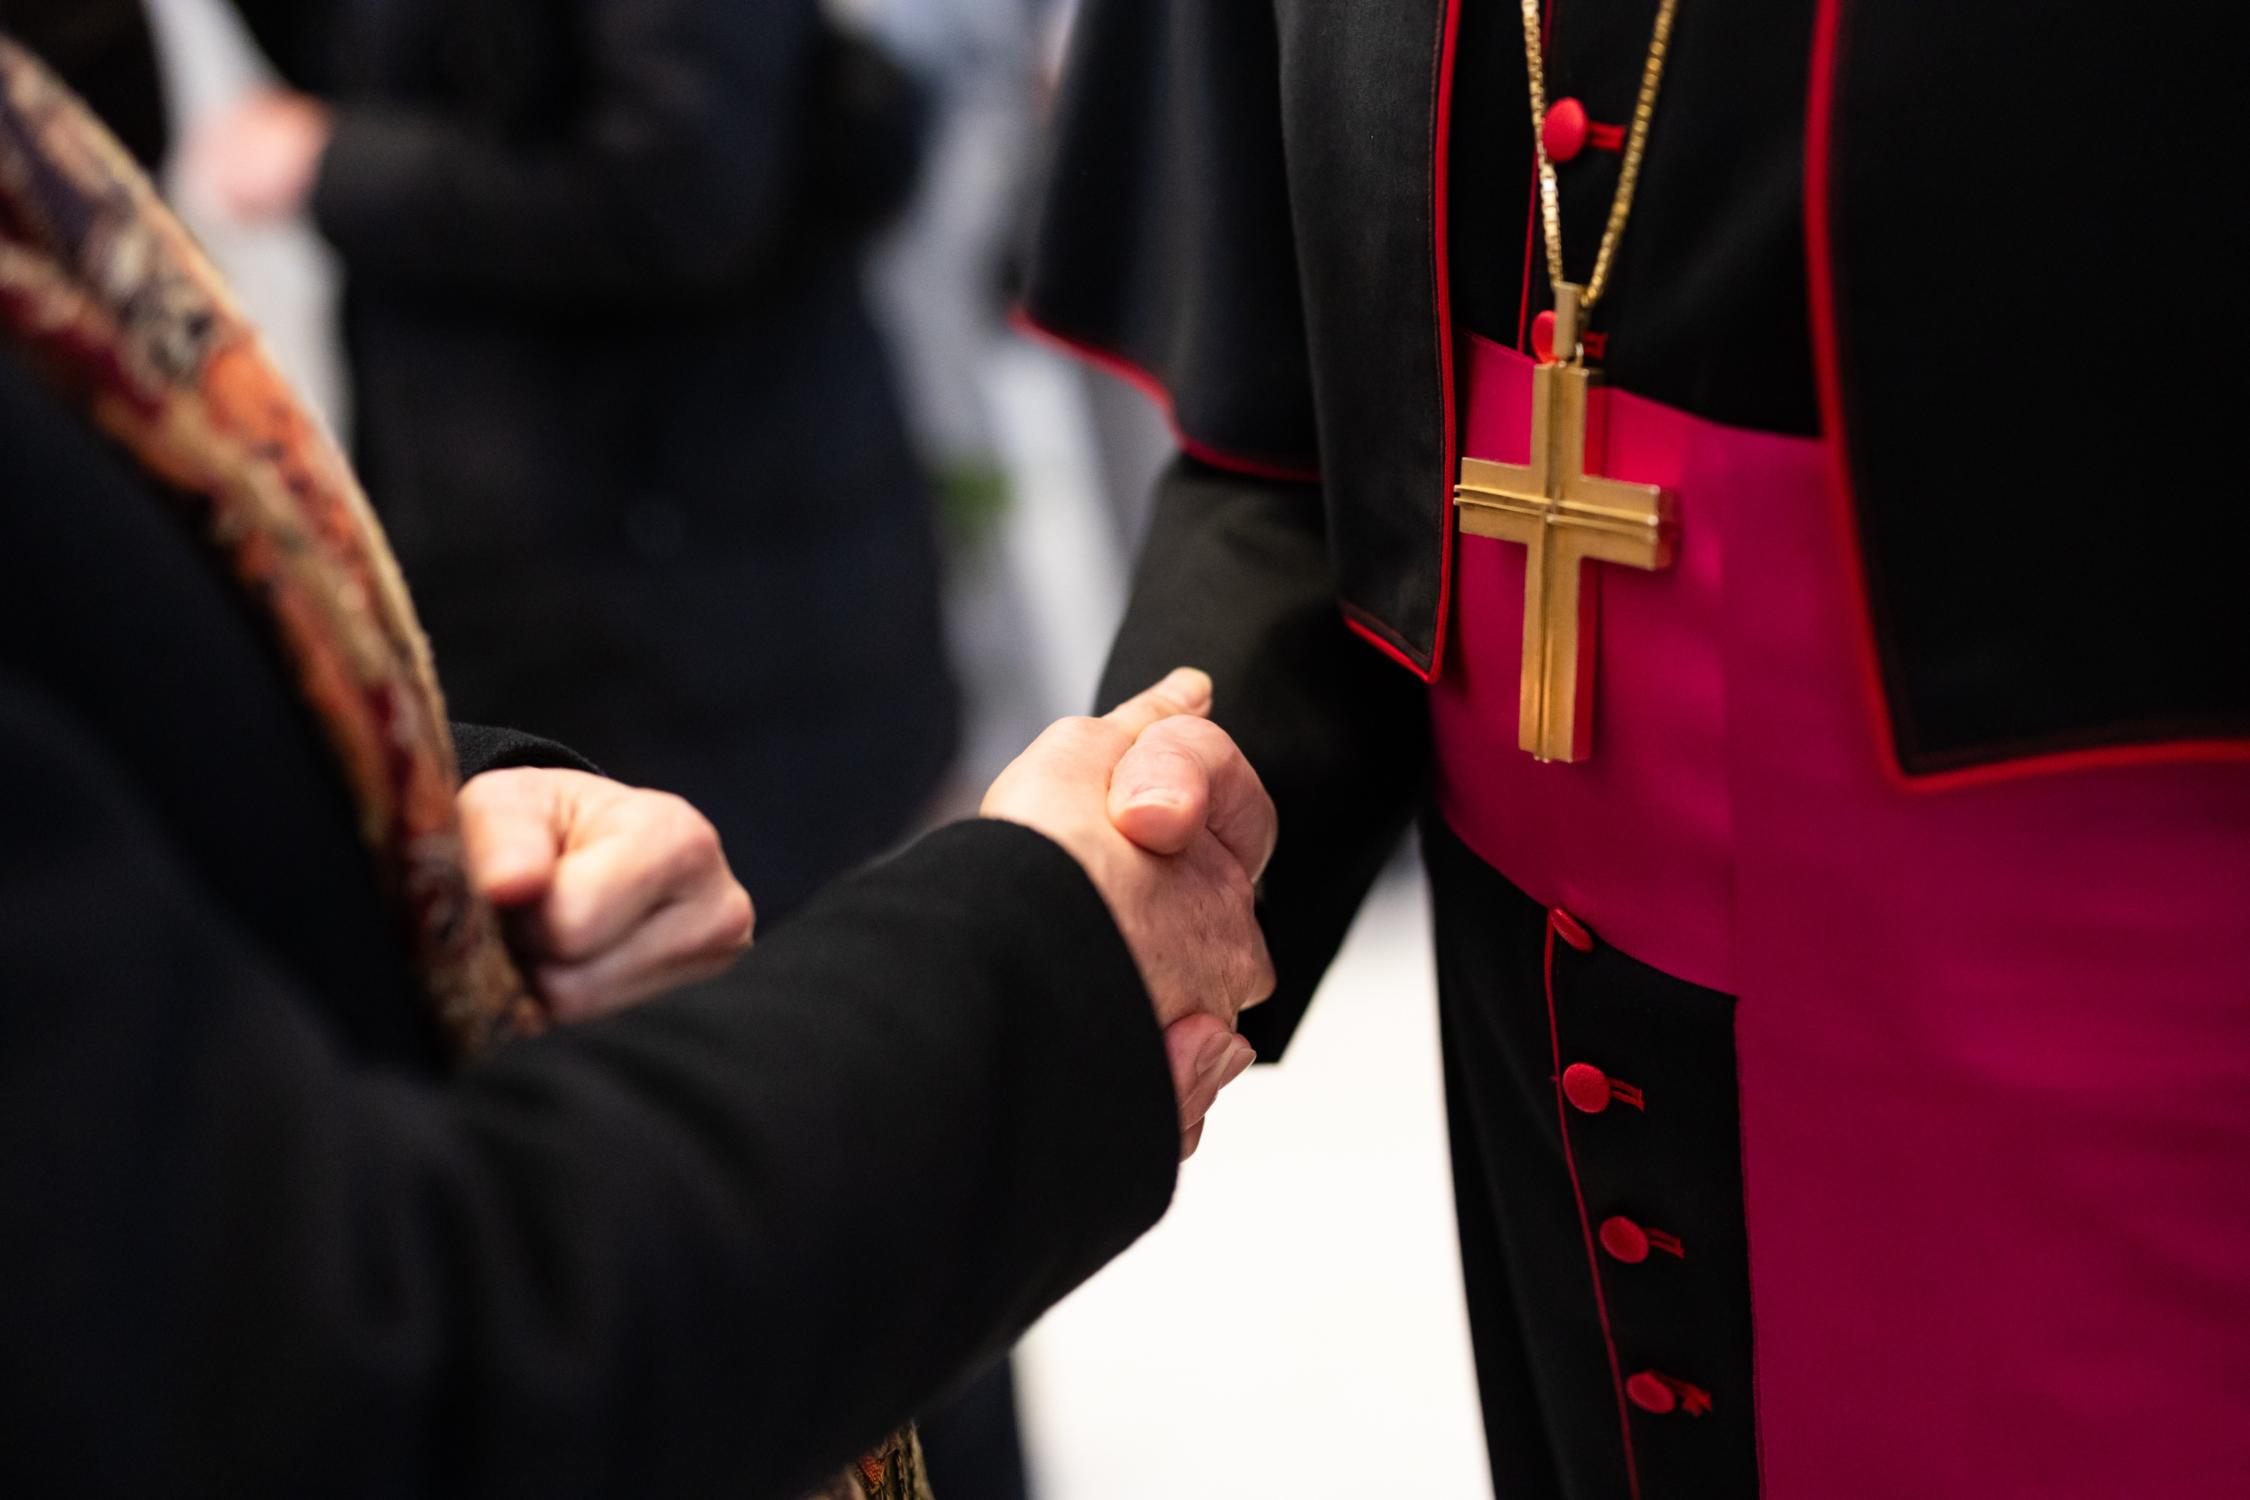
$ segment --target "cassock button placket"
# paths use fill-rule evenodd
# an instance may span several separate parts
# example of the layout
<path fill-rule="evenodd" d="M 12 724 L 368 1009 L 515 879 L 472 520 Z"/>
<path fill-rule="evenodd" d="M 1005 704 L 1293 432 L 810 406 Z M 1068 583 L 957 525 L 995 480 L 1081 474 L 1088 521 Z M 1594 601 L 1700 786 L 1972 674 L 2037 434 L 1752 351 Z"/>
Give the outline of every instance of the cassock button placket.
<path fill-rule="evenodd" d="M 1566 96 L 1549 105 L 1541 129 L 1541 142 L 1549 159 L 1558 165 L 1572 161 L 1589 145 L 1598 150 L 1614 153 L 1622 151 L 1627 128 L 1620 124 L 1602 124 L 1591 121 L 1581 101 Z"/>
<path fill-rule="evenodd" d="M 1692 1416 L 1707 1415 L 1713 1407 L 1710 1393 L 1684 1380 L 1652 1370 L 1644 1370 L 1630 1377 L 1625 1386 L 1627 1396 L 1637 1407 L 1653 1415 L 1669 1415 L 1677 1412 Z"/>
<path fill-rule="evenodd" d="M 1638 1087 L 1612 1078 L 1598 1067 L 1588 1063 L 1577 1062 L 1565 1067 L 1561 1077 L 1562 1088 L 1567 1101 L 1581 1113 L 1600 1114 L 1613 1102 L 1624 1103 L 1636 1109 L 1645 1109 L 1644 1095 Z"/>
<path fill-rule="evenodd" d="M 1687 1380 L 1646 1368 L 1623 1380 L 1621 1393 L 1625 1401 L 1650 1416 L 1703 1416 L 1713 1409 L 1711 1393 Z M 1612 1261 L 1624 1266 L 1641 1266 L 1655 1249 L 1684 1260 L 1686 1251 L 1679 1238 L 1664 1231 L 1651 1229 L 1622 1214 L 1612 1214 L 1589 1237 L 1589 1257 L 1596 1242 Z M 1645 1112 L 1646 1103 L 1640 1088 L 1613 1078 L 1595 1064 L 1580 1061 L 1562 1068 L 1558 1081 L 1563 1098 L 1578 1112 L 1594 1116 L 1605 1112 L 1613 1102 L 1623 1102 Z M 1556 941 L 1584 954 L 1592 952 L 1595 945 L 1591 932 L 1569 912 L 1558 906 L 1550 909 L 1547 984 L 1551 1026 L 1555 1024 L 1554 954 Z M 1600 1291 L 1600 1270 L 1596 1268 L 1596 1295 L 1614 1373 L 1618 1365 L 1615 1337 Z M 1578 1201 L 1582 1226 L 1590 1223 L 1582 1193 Z M 1568 1130 L 1565 1124 L 1565 1155 L 1570 1158 Z M 1554 1038 L 1559 1052 L 1559 1029 Z"/>
<path fill-rule="evenodd" d="M 1555 100 L 1548 108 L 1542 126 L 1541 137 L 1547 156 L 1557 164 L 1572 161 L 1586 145 L 1589 129 L 1589 118 L 1581 102 L 1570 96 Z"/>
<path fill-rule="evenodd" d="M 1685 1259 L 1685 1247 L 1677 1237 L 1663 1231 L 1649 1229 L 1622 1214 L 1604 1220 L 1597 1235 L 1601 1247 L 1614 1259 L 1625 1264 L 1637 1265 L 1645 1261 L 1653 1249 L 1678 1257 Z"/>

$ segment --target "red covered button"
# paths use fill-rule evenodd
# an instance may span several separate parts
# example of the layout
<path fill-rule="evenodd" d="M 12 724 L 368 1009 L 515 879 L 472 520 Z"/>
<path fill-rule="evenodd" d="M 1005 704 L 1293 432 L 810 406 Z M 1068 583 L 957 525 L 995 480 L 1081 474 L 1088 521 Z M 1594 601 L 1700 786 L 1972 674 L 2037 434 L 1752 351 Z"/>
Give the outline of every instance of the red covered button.
<path fill-rule="evenodd" d="M 1573 948 L 1581 952 L 1590 952 L 1595 944 L 1592 935 L 1573 915 L 1563 908 L 1557 907 L 1550 910 L 1550 920 L 1557 935 Z M 1551 342 L 1551 321 L 1548 334 Z M 1549 313 L 1541 316 L 1552 318 Z"/>
<path fill-rule="evenodd" d="M 1536 358 L 1543 362 L 1554 358 L 1553 343 L 1555 318 L 1552 311 L 1542 311 L 1535 316 L 1532 322 L 1531 335 L 1532 350 Z"/>
<path fill-rule="evenodd" d="M 1639 1264 L 1647 1258 L 1650 1250 L 1650 1237 L 1637 1223 L 1623 1216 L 1613 1216 L 1603 1222 L 1598 1231 L 1601 1246 L 1615 1259 L 1626 1264 Z"/>
<path fill-rule="evenodd" d="M 1628 1399 L 1645 1411 L 1658 1415 L 1681 1411 L 1694 1418 L 1707 1414 L 1714 1408 L 1710 1392 L 1685 1381 L 1653 1371 L 1643 1371 L 1627 1379 L 1625 1390 Z"/>
<path fill-rule="evenodd" d="M 1552 103 L 1546 113 L 1542 128 L 1542 139 L 1545 151 L 1550 160 L 1560 163 L 1570 161 L 1584 148 L 1589 134 L 1589 120 L 1583 105 L 1574 98 L 1563 98 Z"/>
<path fill-rule="evenodd" d="M 1648 1412 L 1661 1415 L 1673 1412 L 1679 1404 L 1679 1398 L 1672 1385 L 1661 1376 L 1651 1371 L 1643 1371 L 1631 1376 L 1626 1383 L 1626 1395 L 1635 1405 Z"/>
<path fill-rule="evenodd" d="M 1572 1106 L 1585 1113 L 1600 1113 L 1608 1107 L 1613 1097 L 1610 1078 L 1599 1068 L 1587 1063 L 1574 1063 L 1565 1068 L 1561 1081 L 1565 1096 Z"/>

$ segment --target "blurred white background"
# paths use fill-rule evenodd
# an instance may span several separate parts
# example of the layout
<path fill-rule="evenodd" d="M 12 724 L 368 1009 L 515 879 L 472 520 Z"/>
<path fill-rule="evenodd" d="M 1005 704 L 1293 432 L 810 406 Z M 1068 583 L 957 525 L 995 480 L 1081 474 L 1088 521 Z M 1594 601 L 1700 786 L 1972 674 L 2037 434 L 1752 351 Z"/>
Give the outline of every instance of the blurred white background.
<path fill-rule="evenodd" d="M 1489 1497 L 1453 1241 L 1425 904 L 1415 867 L 1403 861 L 1367 910 L 1284 1066 L 1257 1069 L 1223 1099 L 1166 1223 L 1049 1316 L 1024 1345 L 1021 1368 L 1030 1468 L 1040 1500 L 1394 1500 L 1480 1500 Z M 953 558 L 952 633 L 971 712 L 957 784 L 966 796 L 1053 716 L 1085 709 L 1121 602 L 1132 531 L 1169 444 L 1160 423 L 1133 392 L 1004 332 L 990 316 L 988 275 L 1030 155 L 1034 62 L 1053 37 L 1024 23 L 1050 10 L 1018 0 L 856 0 L 847 8 L 915 65 L 949 71 L 922 199 L 875 268 L 876 290 L 936 464 L 981 447 L 1000 467 L 1012 500 L 989 539 Z M 286 366 L 342 427 L 349 408 L 334 332 L 335 270 L 306 228 L 250 232 L 182 208 L 235 280 Z M 262 73 L 221 0 L 151 0 L 184 128 Z"/>

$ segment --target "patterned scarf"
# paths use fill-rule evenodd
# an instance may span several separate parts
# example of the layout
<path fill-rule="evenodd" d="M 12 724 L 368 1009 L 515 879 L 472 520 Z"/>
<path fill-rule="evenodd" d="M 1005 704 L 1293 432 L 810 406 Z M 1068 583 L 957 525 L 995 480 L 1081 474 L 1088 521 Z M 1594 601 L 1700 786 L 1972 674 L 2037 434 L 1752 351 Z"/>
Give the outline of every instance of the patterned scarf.
<path fill-rule="evenodd" d="M 109 132 L 31 56 L 0 35 L 0 344 L 15 349 L 185 511 L 245 596 L 257 604 L 321 729 L 358 812 L 358 825 L 430 1003 L 460 1058 L 476 1058 L 500 1042 L 544 1030 L 548 1018 L 506 948 L 496 915 L 469 882 L 456 806 L 458 771 L 440 689 L 405 584 L 363 492 L 331 437 L 283 379 L 218 274 Z M 908 1428 L 824 1488 L 816 1500 L 928 1500 L 918 1443 Z"/>

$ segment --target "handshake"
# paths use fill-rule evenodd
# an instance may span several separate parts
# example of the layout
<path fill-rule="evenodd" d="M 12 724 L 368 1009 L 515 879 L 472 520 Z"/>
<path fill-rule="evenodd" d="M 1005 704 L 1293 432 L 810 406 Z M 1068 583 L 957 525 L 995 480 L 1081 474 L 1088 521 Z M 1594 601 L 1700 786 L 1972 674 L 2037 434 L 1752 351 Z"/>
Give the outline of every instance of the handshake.
<path fill-rule="evenodd" d="M 1066 718 L 1048 729 L 992 783 L 982 815 L 1025 825 L 1060 844 L 1087 871 L 1120 928 L 1153 1000 L 1178 1100 L 1182 1157 L 1193 1153 L 1216 1094 L 1248 1067 L 1255 1054 L 1234 1032 L 1237 1013 L 1271 994 L 1275 978 L 1253 907 L 1253 891 L 1275 846 L 1275 810 L 1255 772 L 1225 732 L 1209 721 L 1212 685 L 1204 673 L 1185 668 L 1101 718 Z M 569 770 L 511 769 L 472 778 L 458 796 L 468 865 L 473 884 L 500 910 L 513 951 L 556 1018 L 566 1024 L 590 1019 L 726 970 L 750 944 L 755 915 L 708 822 L 682 799 Z"/>
<path fill-rule="evenodd" d="M 1276 980 L 1254 909 L 1254 888 L 1274 850 L 1277 814 L 1257 774 L 1228 735 L 1208 719 L 1213 688 L 1206 674 L 1184 667 L 1103 717 L 1066 719 L 1050 727 L 998 777 L 983 800 L 982 815 L 1023 824 L 1053 839 L 1078 860 L 1106 901 L 1140 969 L 1162 1028 L 1180 1114 L 1182 1158 L 1194 1153 L 1216 1094 L 1254 1061 L 1254 1050 L 1234 1032 L 1238 1012 L 1271 996 Z"/>

